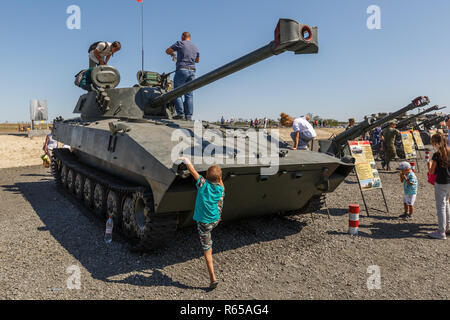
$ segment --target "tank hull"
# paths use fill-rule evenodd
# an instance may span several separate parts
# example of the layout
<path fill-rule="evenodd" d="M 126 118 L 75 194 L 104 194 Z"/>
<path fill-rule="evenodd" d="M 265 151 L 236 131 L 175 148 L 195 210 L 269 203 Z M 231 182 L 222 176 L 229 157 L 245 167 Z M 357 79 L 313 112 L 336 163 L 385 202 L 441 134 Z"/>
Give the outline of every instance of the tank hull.
<path fill-rule="evenodd" d="M 153 196 L 155 214 L 161 214 L 177 212 L 179 216 L 178 226 L 185 226 L 193 224 L 192 215 L 194 209 L 196 195 L 195 182 L 191 177 L 183 178 L 173 169 L 172 150 L 178 143 L 172 139 L 175 130 L 179 129 L 193 131 L 194 124 L 186 121 L 154 122 L 126 122 L 129 132 L 113 136 L 108 128 L 109 120 L 101 120 L 89 123 L 81 123 L 77 119 L 70 121 L 56 122 L 54 126 L 54 135 L 57 140 L 71 147 L 73 156 L 82 164 L 93 169 L 121 179 L 134 185 L 149 188 Z M 263 165 L 246 163 L 242 164 L 221 164 L 226 192 L 223 211 L 223 220 L 233 220 L 246 217 L 298 210 L 305 207 L 313 197 L 334 191 L 338 185 L 342 182 L 353 168 L 353 164 L 347 164 L 336 158 L 325 154 L 307 151 L 289 151 L 285 148 L 280 149 L 288 153 L 284 157 L 279 158 L 278 171 L 272 175 L 261 175 Z M 203 176 L 209 164 L 194 165 Z"/>

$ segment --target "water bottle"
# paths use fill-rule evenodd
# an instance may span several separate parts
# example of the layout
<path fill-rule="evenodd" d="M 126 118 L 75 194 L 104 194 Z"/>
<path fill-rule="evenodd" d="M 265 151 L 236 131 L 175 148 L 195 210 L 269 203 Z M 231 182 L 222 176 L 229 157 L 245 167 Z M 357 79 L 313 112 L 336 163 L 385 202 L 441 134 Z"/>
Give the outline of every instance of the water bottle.
<path fill-rule="evenodd" d="M 105 238 L 104 236 L 105 243 L 109 244 L 110 243 L 112 242 L 112 238 L 113 224 L 113 220 L 111 216 L 110 216 L 107 221 L 106 225 Z"/>

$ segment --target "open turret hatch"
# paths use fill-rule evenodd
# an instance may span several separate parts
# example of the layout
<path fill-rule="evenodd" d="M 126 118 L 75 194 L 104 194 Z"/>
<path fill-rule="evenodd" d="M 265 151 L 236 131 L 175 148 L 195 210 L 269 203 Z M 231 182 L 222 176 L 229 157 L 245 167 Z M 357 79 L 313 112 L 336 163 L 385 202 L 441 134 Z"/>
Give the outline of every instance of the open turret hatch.
<path fill-rule="evenodd" d="M 92 74 L 92 81 L 94 85 L 98 88 L 110 89 L 114 88 L 118 86 L 120 82 L 120 74 L 118 70 L 111 66 L 106 65 L 104 66 L 99 66 L 93 69 Z"/>

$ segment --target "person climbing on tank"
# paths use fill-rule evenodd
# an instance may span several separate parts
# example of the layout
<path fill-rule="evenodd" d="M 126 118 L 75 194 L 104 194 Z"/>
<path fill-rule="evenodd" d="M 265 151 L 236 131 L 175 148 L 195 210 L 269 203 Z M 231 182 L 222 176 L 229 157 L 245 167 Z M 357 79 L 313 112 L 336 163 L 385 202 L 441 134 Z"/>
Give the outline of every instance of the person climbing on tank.
<path fill-rule="evenodd" d="M 314 139 L 317 135 L 313 127 L 309 121 L 310 120 L 309 116 L 302 117 L 295 119 L 285 113 L 281 113 L 281 125 L 287 127 L 292 126 L 294 131 L 291 133 L 291 137 L 295 145 L 290 150 L 308 150 L 308 143 Z"/>
<path fill-rule="evenodd" d="M 176 70 L 174 78 L 174 89 L 186 83 L 195 79 L 196 65 L 200 60 L 199 49 L 191 41 L 191 34 L 188 32 L 183 32 L 181 39 L 181 41 L 178 41 L 170 47 L 166 49 L 166 53 L 172 57 L 173 61 L 176 61 Z M 181 97 L 179 97 L 174 101 L 177 114 L 173 119 L 179 119 L 192 120 L 193 112 L 193 92 L 189 92 L 184 97 L 184 103 Z"/>
<path fill-rule="evenodd" d="M 112 43 L 104 41 L 99 41 L 101 42 L 96 42 L 90 46 L 89 51 L 89 68 L 94 68 L 100 65 L 107 65 L 112 55 L 120 50 L 121 50 L 121 44 L 119 41 L 115 41 Z"/>
<path fill-rule="evenodd" d="M 214 271 L 212 253 L 212 246 L 213 242 L 211 236 L 212 230 L 217 227 L 222 217 L 222 211 L 225 194 L 225 188 L 222 179 L 222 173 L 221 168 L 215 165 L 210 167 L 206 173 L 206 179 L 198 173 L 188 158 L 183 157 L 178 160 L 184 163 L 196 182 L 196 186 L 198 190 L 196 198 L 193 220 L 197 222 L 197 227 L 210 279 L 210 289 L 215 289 L 218 284 Z"/>

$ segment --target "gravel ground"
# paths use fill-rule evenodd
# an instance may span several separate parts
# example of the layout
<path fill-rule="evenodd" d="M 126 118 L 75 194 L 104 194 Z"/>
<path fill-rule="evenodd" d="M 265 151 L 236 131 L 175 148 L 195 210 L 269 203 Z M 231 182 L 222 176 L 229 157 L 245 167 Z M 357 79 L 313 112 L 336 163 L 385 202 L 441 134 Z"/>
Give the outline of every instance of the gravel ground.
<path fill-rule="evenodd" d="M 267 217 L 222 224 L 213 232 L 216 275 L 221 282 L 217 289 L 211 292 L 207 291 L 208 279 L 195 228 L 188 228 L 180 231 L 170 248 L 156 253 L 142 254 L 130 253 L 128 242 L 117 235 L 108 247 L 103 242 L 104 223 L 91 216 L 73 201 L 56 191 L 53 180 L 48 171 L 40 166 L 5 169 L 0 170 L 0 242 L 0 299 L 235 299 L 450 299 L 450 240 L 444 241 L 428 239 L 426 234 L 437 227 L 433 188 L 425 181 L 425 165 L 421 161 L 418 175 L 420 185 L 414 221 L 403 221 L 395 218 L 402 213 L 402 188 L 397 174 L 380 172 L 390 212 L 386 214 L 380 191 L 365 192 L 370 209 L 370 218 L 362 211 L 359 237 L 348 236 L 348 204 L 355 203 L 363 204 L 355 176 L 350 176 L 327 200 L 331 218 L 323 211 L 316 213 L 290 217 Z M 381 278 L 380 289 L 368 290 L 367 283 L 369 278 L 368 267 L 373 265 L 379 266 Z M 72 273 L 66 269 L 75 265 L 81 272 L 81 289 L 68 289 L 67 282 Z"/>

